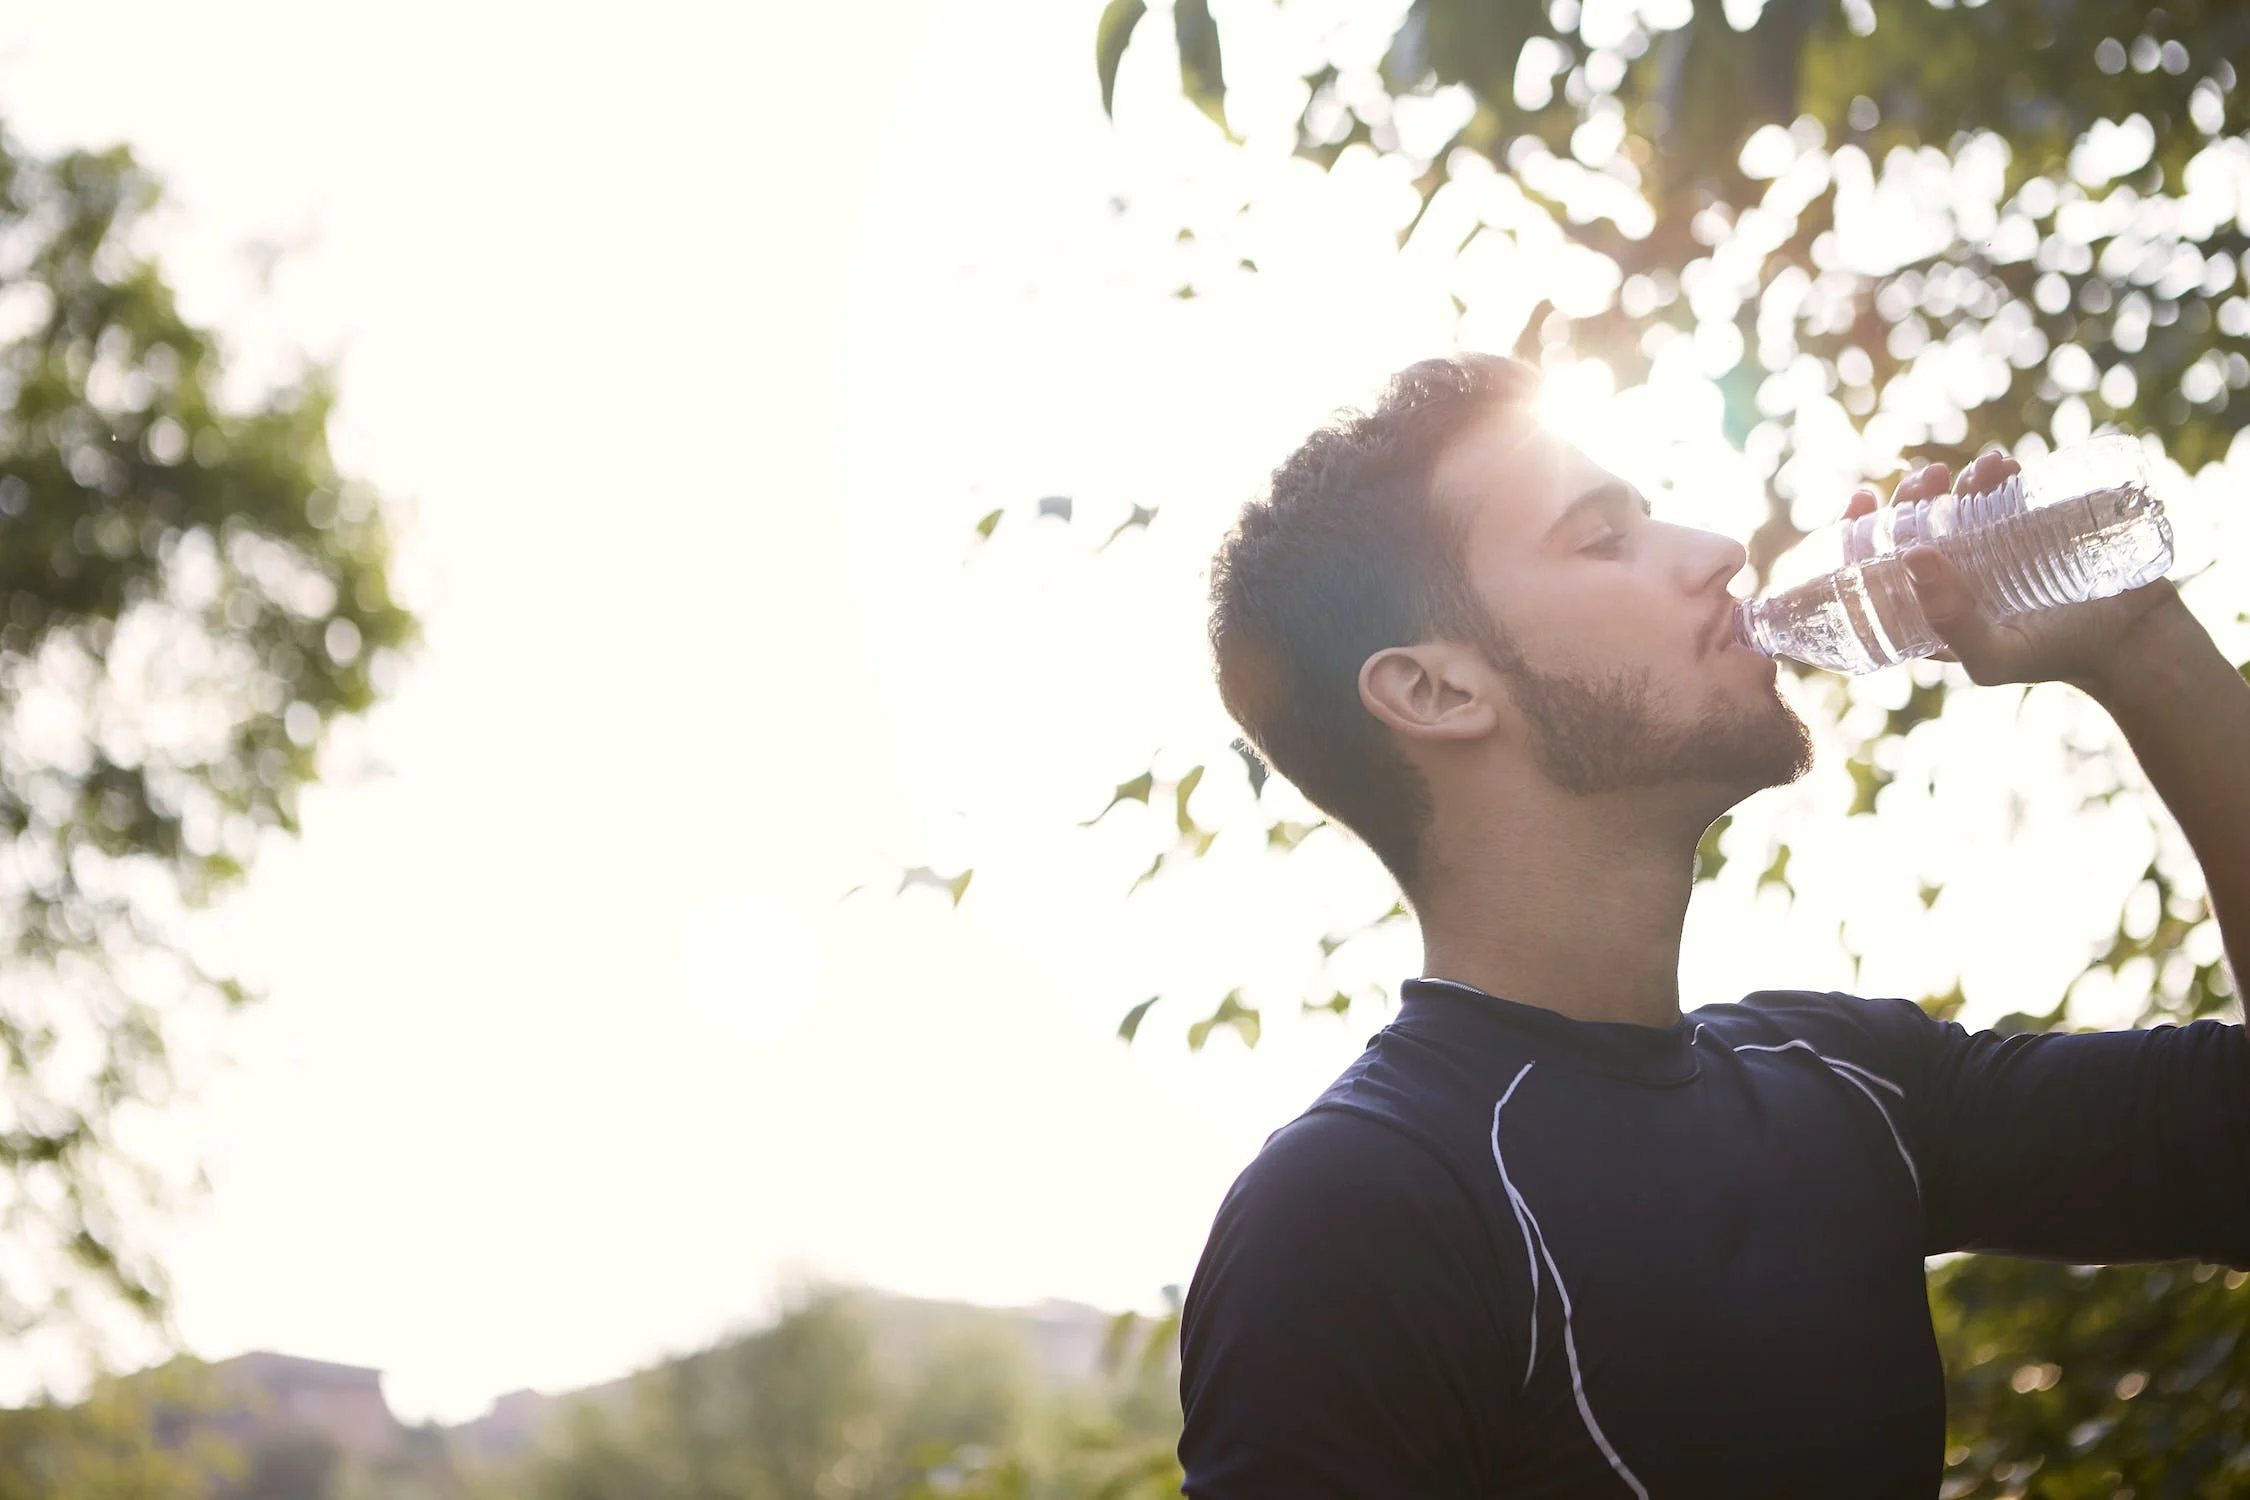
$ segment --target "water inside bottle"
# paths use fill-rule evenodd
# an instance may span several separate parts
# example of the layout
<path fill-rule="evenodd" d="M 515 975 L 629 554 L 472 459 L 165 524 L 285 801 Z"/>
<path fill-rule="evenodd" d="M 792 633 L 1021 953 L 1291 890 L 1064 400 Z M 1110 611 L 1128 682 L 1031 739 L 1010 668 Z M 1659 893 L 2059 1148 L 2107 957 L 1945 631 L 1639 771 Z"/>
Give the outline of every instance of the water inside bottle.
<path fill-rule="evenodd" d="M 1770 656 L 1785 655 L 1812 665 L 1854 674 L 1937 651 L 1942 645 L 1915 598 L 1901 558 L 1887 555 L 1838 570 L 1743 607 L 1738 618 L 1746 627 L 1747 644 Z"/>

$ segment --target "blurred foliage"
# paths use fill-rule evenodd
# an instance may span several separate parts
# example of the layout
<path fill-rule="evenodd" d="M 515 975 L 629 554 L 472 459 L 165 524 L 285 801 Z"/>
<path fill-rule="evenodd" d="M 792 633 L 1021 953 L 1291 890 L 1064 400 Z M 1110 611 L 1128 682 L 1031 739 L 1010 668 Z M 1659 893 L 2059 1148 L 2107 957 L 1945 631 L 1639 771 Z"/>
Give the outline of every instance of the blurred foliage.
<path fill-rule="evenodd" d="M 0 1500 L 748 1500 L 1149 1500 L 1178 1494 L 1178 1288 L 1166 1288 L 1169 1312 L 1153 1320 L 1129 1312 L 1106 1321 L 1086 1307 L 1055 1317 L 826 1288 L 800 1296 L 771 1326 L 661 1363 L 622 1381 L 558 1398 L 529 1446 L 494 1451 L 492 1439 L 429 1425 L 401 1429 L 387 1450 L 354 1453 L 308 1419 L 234 1393 L 194 1359 L 96 1385 L 83 1402 L 0 1410 Z"/>
<path fill-rule="evenodd" d="M 1171 1311 L 1153 1321 L 1128 1312 L 1112 1320 L 1099 1361 L 1106 1388 L 1096 1395 L 1055 1403 L 1041 1425 L 1021 1435 L 1013 1446 L 996 1449 L 958 1449 L 909 1494 L 912 1500 L 1176 1500 L 1183 1478 L 1176 1452 L 1181 1418 L 1176 1391 L 1179 1321 L 1178 1288 L 1167 1288 Z"/>
<path fill-rule="evenodd" d="M 2250 1492 L 2250 1383 L 2244 1379 L 2250 1322 L 2250 1274 L 2211 1266 L 2085 1267 L 1977 1255 L 1950 1260 L 1931 1272 L 1931 1304 L 1950 1372 L 1946 1497 L 2021 1495 L 2063 1500 L 2233 1495 Z"/>
<path fill-rule="evenodd" d="M 2250 58 L 2250 21 L 2240 7 L 2194 3 L 2152 9 L 2134 0 L 1987 0 L 1983 5 L 1817 0 L 1510 5 L 1415 0 L 1376 68 L 1343 55 L 1307 74 L 1297 153 L 1329 167 L 1354 148 L 1404 163 L 1425 207 L 1402 234 L 1517 243 L 1557 235 L 1603 259 L 1617 273 L 1599 306 L 1527 305 L 1522 352 L 1599 356 L 1628 385 L 1674 335 L 1702 336 L 1713 348 L 1736 440 L 1820 397 L 1899 420 L 1906 444 L 1956 463 L 1988 440 L 2050 430 L 2057 405 L 2076 397 L 2130 429 L 2156 432 L 2189 470 L 2224 454 L 2245 407 L 2229 394 L 2250 384 L 2238 258 L 2247 245 L 2235 188 L 2245 111 L 2234 65 Z M 1905 188 L 1924 252 L 1876 266 L 1836 232 L 1840 198 L 1885 181 Z M 1780 503 L 1753 553 L 1761 568 L 1797 537 Z M 1416 110 L 1456 124 L 1439 140 L 1400 127 Z M 1778 422 L 1761 435 L 1784 472 L 1792 434 Z M 1105 29 L 1104 99 L 1123 50 Z M 2137 380 L 2100 389 L 2098 377 L 2123 363 Z M 1353 46 L 1347 26 L 1329 26 L 1341 55 Z M 1181 33 L 1209 24 L 1177 7 Z M 1127 8 L 1113 4 L 1104 25 L 1129 25 Z"/>
<path fill-rule="evenodd" d="M 1202 5 L 1174 7 L 1184 95 L 1224 124 L 1226 92 L 1300 86 L 1294 152 L 1330 169 L 1354 154 L 1398 166 L 1419 200 L 1399 243 L 1454 257 L 1457 308 L 1520 319 L 1517 356 L 1548 365 L 1596 356 L 1629 386 L 1682 339 L 1724 397 L 1724 429 L 1770 479 L 1769 514 L 1748 541 L 1760 582 L 1799 540 L 1800 430 L 1856 428 L 1869 464 L 1900 450 L 1956 464 L 1988 444 L 2063 441 L 2105 422 L 2156 436 L 2190 474 L 2226 456 L 2250 413 L 2250 126 L 2239 69 L 2250 65 L 2250 7 L 2196 0 L 1687 0 L 1411 1 L 1324 8 L 1283 0 L 1283 21 L 1304 17 L 1314 60 L 1301 77 L 1245 80 Z M 2199 1495 L 2250 1492 L 2244 1278 L 2205 1266 L 2078 1268 L 1968 1256 L 1932 1268 L 1931 1295 L 1952 1389 L 1947 1496 Z M 2223 1013 L 2238 999 L 2225 962 L 2192 963 L 2185 948 L 2210 911 L 2152 862 L 2153 925 L 2120 914 L 2115 938 L 2089 965 L 2149 984 L 2142 1024 Z M 1871 814 L 1892 777 L 1884 745 L 1943 715 L 1953 679 L 1921 680 L 1870 734 L 1846 734 L 1855 815 Z M 1095 60 L 1104 109 L 1145 7 L 1117 0 L 1102 14 Z M 1507 270 L 1518 249 L 1559 247 L 1593 269 L 1567 297 Z M 2060 993 L 2050 1012 L 2004 1017 L 2002 1031 L 2064 1026 L 2070 1009 Z M 1797 893 L 1785 842 L 1771 850 L 1758 883 Z M 1698 847 L 1697 880 L 1720 874 L 1722 818 Z M 1811 681 L 1844 724 L 1853 690 Z M 1948 1018 L 1964 1003 L 1959 983 L 1923 1004 Z M 1366 24 L 1392 28 L 1378 59 L 1363 45 Z M 1156 996 L 1137 1005 L 1120 1031 L 1129 1042 Z M 1268 773 L 1237 743 L 1259 796 Z M 1224 237 L 1224 224 L 1197 223 L 1198 244 Z M 2113 798 L 2125 782 L 2115 774 L 2087 803 Z M 1295 848 L 1261 818 L 1269 848 Z"/>
<path fill-rule="evenodd" d="M 336 472 L 326 439 L 334 389 L 323 369 L 244 404 L 221 397 L 229 369 L 217 336 L 186 321 L 145 245 L 161 189 L 124 148 L 39 158 L 0 135 L 0 1066 L 0 1230 L 20 1252 L 0 1286 L 0 1333 L 17 1333 L 89 1290 L 158 1313 L 163 1275 L 125 1225 L 130 1203 L 164 1195 L 162 1179 L 118 1144 L 119 1119 L 169 1095 L 168 1028 L 187 1007 L 248 999 L 237 978 L 205 969 L 186 949 L 177 918 L 240 882 L 264 829 L 298 830 L 298 792 L 317 775 L 316 752 L 332 719 L 369 710 L 415 636 L 415 621 L 390 598 L 390 536 L 373 494 Z"/>
<path fill-rule="evenodd" d="M 199 1360 L 182 1356 L 154 1369 L 101 1380 L 77 1403 L 46 1400 L 18 1409 L 0 1409 L 0 1500 L 374 1500 L 470 1500 L 467 1486 L 442 1429 L 430 1425 L 401 1429 L 390 1450 L 373 1458 L 357 1457 L 326 1432 L 300 1423 L 262 1398 L 215 1376 L 221 1373 Z"/>
<path fill-rule="evenodd" d="M 524 1500 L 939 1500 L 1134 1500 L 1177 1492 L 1176 1315 L 1141 1331 L 1128 1320 L 1114 1330 L 1102 1377 L 1086 1387 L 1044 1384 L 1001 1314 L 984 1314 L 938 1330 L 911 1355 L 885 1354 L 880 1324 L 853 1294 L 829 1291 L 805 1298 L 768 1329 L 647 1371 L 614 1399 L 577 1401 L 558 1440 L 529 1464 L 487 1475 L 484 1495 Z"/>
<path fill-rule="evenodd" d="M 185 1361 L 128 1377 L 99 1379 L 78 1403 L 44 1401 L 19 1409 L 0 1409 L 0 1500 L 206 1500 L 214 1484 L 225 1484 L 242 1471 L 241 1457 L 225 1442 L 185 1427 L 183 1415 L 209 1408 L 210 1395 L 197 1366 Z"/>
<path fill-rule="evenodd" d="M 325 1500 L 337 1491 L 345 1466 L 345 1453 L 333 1439 L 311 1430 L 284 1430 L 245 1448 L 240 1457 L 241 1474 L 232 1480 L 212 1486 L 212 1500 Z"/>

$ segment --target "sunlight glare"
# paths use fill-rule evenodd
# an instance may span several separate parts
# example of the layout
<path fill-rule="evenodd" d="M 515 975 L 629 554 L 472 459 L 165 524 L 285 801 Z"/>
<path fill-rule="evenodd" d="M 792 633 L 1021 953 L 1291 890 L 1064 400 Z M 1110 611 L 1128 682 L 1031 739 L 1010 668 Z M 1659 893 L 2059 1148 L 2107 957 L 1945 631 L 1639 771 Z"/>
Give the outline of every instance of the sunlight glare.
<path fill-rule="evenodd" d="M 1596 357 L 1551 367 L 1544 371 L 1538 405 L 1539 419 L 1544 426 L 1571 443 L 1585 447 L 1601 433 L 1615 394 L 1615 377 L 1605 362 Z"/>
<path fill-rule="evenodd" d="M 1628 408 L 1642 403 L 1621 399 L 1612 370 L 1599 358 L 1590 358 L 1551 366 L 1545 370 L 1538 404 L 1538 418 L 1543 427 L 1588 455 L 1606 469 L 1654 496 L 1660 487 L 1668 436 L 1663 424 L 1628 418 Z"/>

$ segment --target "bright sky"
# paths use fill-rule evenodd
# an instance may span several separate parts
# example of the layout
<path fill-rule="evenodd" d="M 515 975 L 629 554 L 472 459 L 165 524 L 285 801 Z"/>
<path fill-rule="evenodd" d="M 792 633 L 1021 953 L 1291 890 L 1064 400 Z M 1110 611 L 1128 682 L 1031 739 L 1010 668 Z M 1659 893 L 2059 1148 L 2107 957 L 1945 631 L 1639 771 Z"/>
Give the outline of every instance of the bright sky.
<path fill-rule="evenodd" d="M 1128 55 L 1113 135 L 1091 81 L 1092 0 L 814 7 L 641 4 L 607 25 L 502 6 L 101 5 L 38 0 L 0 18 L 0 115 L 34 148 L 127 140 L 171 181 L 180 208 L 158 243 L 193 316 L 228 329 L 250 364 L 293 344 L 342 357 L 338 455 L 398 507 L 405 591 L 429 623 L 426 655 L 306 804 L 302 841 L 272 846 L 203 939 L 268 987 L 173 1128 L 209 1166 L 213 1192 L 164 1238 L 188 1346 L 214 1358 L 256 1346 L 381 1367 L 401 1416 L 465 1419 L 505 1389 L 592 1383 L 762 1316 L 792 1275 L 833 1274 L 935 1296 L 1147 1306 L 1188 1274 L 1218 1196 L 1260 1141 L 1342 1067 L 1383 1013 L 1293 1021 L 1321 935 L 1366 921 L 1392 898 L 1366 853 L 1325 835 L 1280 861 L 1237 836 L 1180 878 L 1121 895 L 1163 843 L 1169 808 L 1074 828 L 1150 759 L 1174 775 L 1228 739 L 1202 663 L 1199 571 L 1233 507 L 1325 412 L 1454 337 L 1446 268 L 1392 248 L 1400 188 L 1369 162 L 1321 177 L 1272 153 L 1218 172 L 1207 126 L 1168 93 L 1160 45 Z M 2065 790 L 2014 774 L 2064 736 L 2104 744 L 2107 724 L 2061 689 L 1976 695 L 1909 744 L 1884 814 L 1798 849 L 1793 874 L 1865 893 L 1849 913 L 1753 891 L 1768 837 L 1839 812 L 1850 788 L 1834 752 L 1806 783 L 1747 804 L 1728 839 L 1738 862 L 1693 907 L 1683 973 L 1690 1005 L 1769 985 L 1855 987 L 1836 926 L 1869 948 L 1920 914 L 1916 874 L 1952 878 L 1936 916 L 1858 976 L 1863 993 L 1942 992 L 1963 964 L 1975 1018 L 2048 1001 L 2110 925 L 2150 852 L 2134 808 L 2065 826 Z M 1757 515 L 1757 477 L 1713 438 L 1711 388 L 1681 359 L 1617 414 L 1600 369 L 1561 380 L 1555 419 L 1701 523 L 1741 534 Z M 1268 270 L 1189 303 L 1166 296 L 1194 255 L 1170 236 L 1250 181 Z M 1180 1033 L 1238 983 L 1269 1018 L 1255 1054 L 1224 1035 L 1190 1058 Z M 1345 987 L 1395 986 L 1419 948 L 1399 929 L 1337 954 Z M 963 907 L 885 883 L 918 864 L 978 870 Z M 1217 823 L 1249 796 L 1233 763 L 1214 764 L 1197 811 Z M 295 246 L 262 298 L 238 249 L 253 239 Z M 1157 526 L 1088 555 L 1133 503 L 1162 506 Z M 1161 991 L 1136 1048 L 1112 1035 L 1125 1008 Z M 1238 101 L 1251 135 L 1296 109 L 1287 98 Z M 1031 521 L 1045 494 L 1073 496 L 1080 525 Z M 1864 706 L 1901 699 L 1910 675 L 1855 684 Z M 991 544 L 971 547 L 976 517 L 1006 506 Z M 1581 275 L 1560 253 L 1515 274 Z M 2067 892 L 2031 872 L 2076 867 Z M 2032 810 L 2011 846 L 2011 797 Z"/>

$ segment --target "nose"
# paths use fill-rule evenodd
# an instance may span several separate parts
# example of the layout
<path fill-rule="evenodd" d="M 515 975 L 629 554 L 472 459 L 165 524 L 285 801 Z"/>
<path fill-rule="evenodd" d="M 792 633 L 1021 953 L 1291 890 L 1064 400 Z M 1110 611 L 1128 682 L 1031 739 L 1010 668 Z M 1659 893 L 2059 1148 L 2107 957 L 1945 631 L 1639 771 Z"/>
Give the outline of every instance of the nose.
<path fill-rule="evenodd" d="M 1726 592 L 1728 583 L 1748 565 L 1747 550 L 1743 544 L 1728 536 L 1698 528 L 1682 528 L 1682 545 L 1680 555 L 1683 584 L 1692 592 L 1698 594 Z"/>

